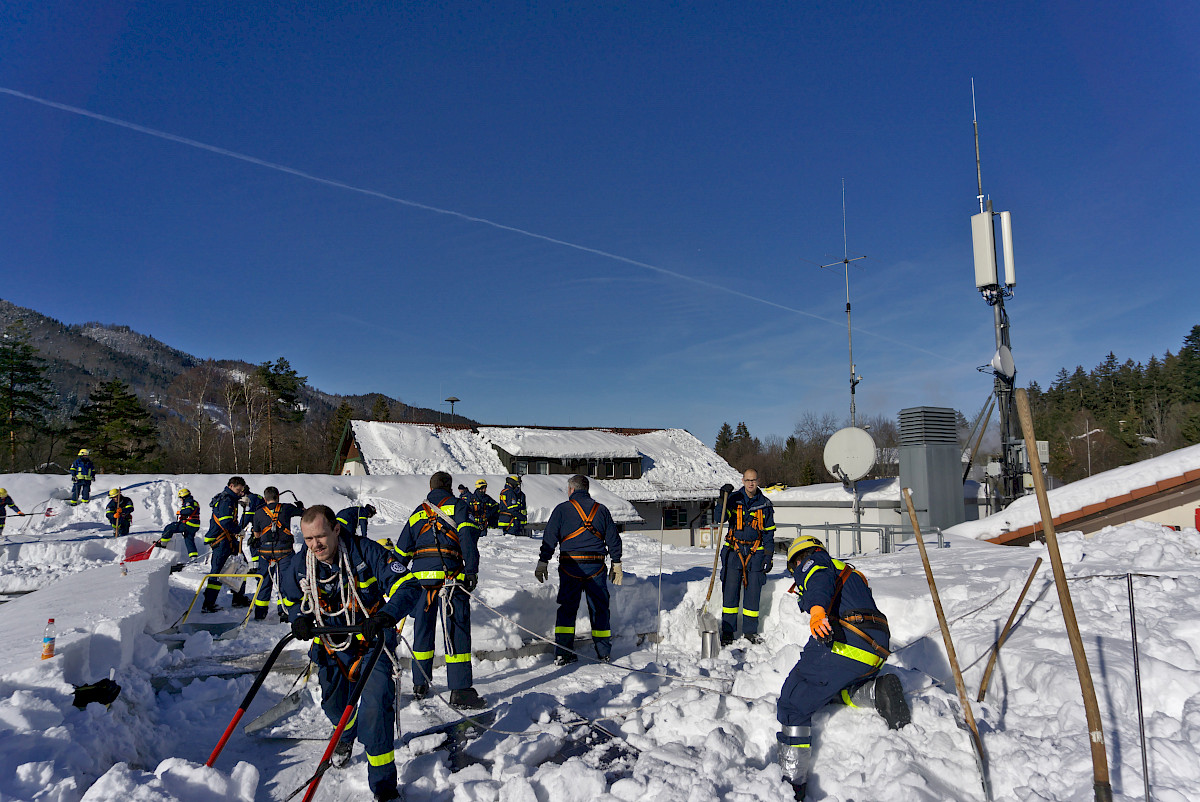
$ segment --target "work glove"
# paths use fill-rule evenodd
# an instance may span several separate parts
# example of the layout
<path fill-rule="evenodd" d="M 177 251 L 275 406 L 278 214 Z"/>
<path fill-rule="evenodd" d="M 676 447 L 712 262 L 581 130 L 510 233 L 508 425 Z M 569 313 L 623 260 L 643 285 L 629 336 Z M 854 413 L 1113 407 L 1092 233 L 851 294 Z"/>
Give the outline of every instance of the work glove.
<path fill-rule="evenodd" d="M 534 575 L 539 583 L 544 583 L 548 577 L 548 562 L 544 561 L 539 561 L 535 569 Z"/>
<path fill-rule="evenodd" d="M 818 606 L 813 606 L 810 611 L 810 632 L 818 641 L 827 645 L 832 641 L 832 626 L 828 620 L 825 608 Z"/>
<path fill-rule="evenodd" d="M 251 536 L 248 541 L 249 548 L 253 551 L 257 551 L 261 543 L 261 539 L 257 537 Z"/>
<path fill-rule="evenodd" d="M 622 586 L 623 578 L 622 562 L 613 562 L 610 569 L 609 578 L 613 585 L 618 586 Z"/>
<path fill-rule="evenodd" d="M 763 570 L 764 574 L 768 574 L 772 572 L 773 566 L 773 558 L 768 558 L 764 564 Z"/>
<path fill-rule="evenodd" d="M 363 625 L 363 638 L 368 642 L 373 642 L 381 636 L 388 630 L 394 628 L 398 619 L 389 613 L 381 610 L 372 615 Z"/>
<path fill-rule="evenodd" d="M 726 483 L 720 488 L 720 492 L 724 495 L 729 496 L 734 490 L 733 484 Z"/>
<path fill-rule="evenodd" d="M 310 615 L 302 615 L 291 621 L 291 630 L 294 638 L 298 640 L 307 641 L 312 640 L 315 636 L 314 630 L 315 618 Z"/>
<path fill-rule="evenodd" d="M 478 582 L 478 575 L 473 573 L 469 574 L 465 574 L 463 582 L 464 587 L 468 593 L 473 593 L 477 586 Z"/>

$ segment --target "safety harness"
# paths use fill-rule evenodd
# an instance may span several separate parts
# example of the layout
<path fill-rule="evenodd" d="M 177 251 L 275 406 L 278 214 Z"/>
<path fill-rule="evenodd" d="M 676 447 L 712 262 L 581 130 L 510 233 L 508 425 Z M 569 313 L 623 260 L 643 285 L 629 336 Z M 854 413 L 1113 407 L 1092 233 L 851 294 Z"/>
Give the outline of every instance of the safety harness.
<path fill-rule="evenodd" d="M 764 513 L 762 509 L 757 510 L 747 513 L 742 505 L 738 504 L 732 511 L 735 519 L 735 524 L 728 532 L 726 536 L 726 543 L 737 557 L 742 566 L 742 586 L 747 588 L 750 571 L 749 562 L 752 557 L 762 546 L 762 534 L 764 523 Z M 759 533 L 754 540 L 745 540 L 735 537 L 733 532 L 742 530 L 746 525 L 748 519 L 751 530 Z M 743 547 L 750 547 L 743 552 Z"/>
<path fill-rule="evenodd" d="M 586 532 L 590 533 L 595 536 L 600 546 L 604 546 L 604 536 L 595 526 L 593 522 L 600 508 L 599 503 L 594 503 L 590 511 L 585 513 L 580 502 L 570 498 L 570 502 L 581 519 L 581 526 L 560 541 L 560 570 L 572 574 L 574 578 L 583 579 L 590 579 L 604 572 L 605 553 L 593 554 L 582 554 L 575 552 L 566 552 L 565 547 L 567 541 Z M 591 573 L 586 573 L 584 568 L 577 563 L 595 563 L 600 563 Z M 574 567 L 578 573 L 567 572 L 568 566 Z"/>
<path fill-rule="evenodd" d="M 443 567 L 443 576 L 437 583 L 426 587 L 426 611 L 431 606 L 448 579 L 455 580 L 458 572 L 452 572 L 447 561 L 447 556 L 455 560 L 461 568 L 463 561 L 458 533 L 456 528 L 447 524 L 441 520 L 444 513 L 426 500 L 421 506 L 427 518 L 418 533 L 418 537 L 433 529 L 433 545 L 416 549 L 411 556 L 411 560 L 419 557 L 437 555 Z M 443 547 L 439 536 L 442 532 L 453 542 L 452 546 Z M 431 578 L 422 577 L 418 574 L 418 578 Z"/>
<path fill-rule="evenodd" d="M 838 571 L 834 591 L 829 608 L 836 615 L 830 619 L 833 625 L 831 651 L 870 666 L 868 674 L 874 672 L 892 653 L 877 642 L 860 627 L 879 629 L 890 635 L 889 625 L 886 617 L 874 610 L 852 610 L 843 615 L 836 614 L 844 585 L 852 575 L 856 575 L 869 587 L 866 577 L 851 564 L 833 560 Z M 848 644 L 845 639 L 845 631 L 852 632 L 868 644 L 870 651 Z M 788 593 L 797 593 L 795 581 Z"/>
<path fill-rule="evenodd" d="M 273 565 L 285 557 L 290 556 L 293 552 L 293 547 L 294 536 L 288 527 L 281 522 L 279 515 L 282 507 L 281 503 L 277 502 L 273 510 L 270 505 L 264 505 L 261 509 L 271 520 L 271 524 L 255 534 L 260 538 L 258 553 Z M 267 534 L 276 531 L 284 533 L 290 538 L 286 543 L 281 543 L 275 540 L 271 546 L 264 548 L 260 539 Z"/>

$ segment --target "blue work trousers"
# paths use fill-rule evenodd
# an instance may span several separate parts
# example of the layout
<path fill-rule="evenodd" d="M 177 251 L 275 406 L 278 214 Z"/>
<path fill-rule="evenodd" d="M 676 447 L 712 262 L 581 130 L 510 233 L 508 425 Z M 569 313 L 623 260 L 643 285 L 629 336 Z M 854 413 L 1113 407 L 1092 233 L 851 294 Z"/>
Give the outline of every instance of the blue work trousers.
<path fill-rule="evenodd" d="M 394 761 L 395 708 L 396 691 L 391 672 L 392 664 L 386 655 L 381 655 L 367 679 L 357 707 L 342 735 L 342 739 L 357 738 L 364 746 L 367 757 L 367 780 L 373 794 L 385 789 L 396 789 L 397 773 Z M 320 665 L 318 673 L 319 682 L 322 693 L 322 708 L 331 723 L 337 724 L 345 710 L 354 685 L 342 672 L 337 665 Z"/>
<path fill-rule="evenodd" d="M 212 544 L 210 572 L 216 574 L 221 572 L 229 558 L 233 555 L 237 541 L 227 538 L 223 538 Z M 204 604 L 209 606 L 214 605 L 222 587 L 221 580 L 214 578 L 209 578 L 204 595 Z M 241 588 L 244 592 L 244 582 Z"/>
<path fill-rule="evenodd" d="M 195 538 L 199 526 L 190 526 L 182 521 L 176 521 L 164 527 L 160 540 L 160 545 L 166 546 L 176 534 L 182 535 L 189 558 L 196 558 L 198 554 Z"/>
<path fill-rule="evenodd" d="M 264 620 L 268 613 L 271 600 L 272 590 L 275 583 L 272 579 L 277 579 L 280 561 L 271 562 L 261 555 L 255 557 L 251 567 L 252 572 L 262 577 L 254 601 L 254 620 Z M 282 596 L 277 607 L 282 612 Z"/>
<path fill-rule="evenodd" d="M 777 704 L 777 720 L 784 726 L 810 727 L 813 714 L 825 705 L 839 700 L 843 689 L 856 687 L 877 673 L 878 668 L 835 653 L 815 639 L 810 639 L 804 648 L 798 661 L 783 684 Z M 779 740 L 789 746 L 810 746 L 810 736 L 804 736 L 796 743 L 781 734 Z"/>
<path fill-rule="evenodd" d="M 766 551 L 758 550 L 751 553 L 747 562 L 748 570 L 744 570 L 742 561 L 735 550 L 723 546 L 721 575 L 723 592 L 722 635 L 730 638 L 736 633 L 739 609 L 742 614 L 742 630 L 745 635 L 758 634 L 761 592 L 766 578 L 764 570 Z"/>
<path fill-rule="evenodd" d="M 90 492 L 91 480 L 77 480 L 73 480 L 72 491 L 72 502 L 76 503 L 81 501 L 86 502 L 90 501 Z"/>
<path fill-rule="evenodd" d="M 576 562 L 564 554 L 559 567 L 559 588 L 557 596 L 558 606 L 555 629 L 556 657 L 569 657 L 573 648 L 576 628 L 575 624 L 581 596 L 586 593 L 593 640 L 598 658 L 608 658 L 611 652 L 610 598 L 604 560 Z"/>
<path fill-rule="evenodd" d="M 446 642 L 447 685 L 452 691 L 473 687 L 473 674 L 471 660 L 471 637 L 469 596 L 456 589 L 451 596 L 445 615 L 443 635 Z M 425 594 L 411 614 L 414 621 L 413 644 L 414 657 L 412 674 L 414 685 L 430 685 L 435 651 L 435 637 L 443 603 L 437 586 L 424 587 Z"/>

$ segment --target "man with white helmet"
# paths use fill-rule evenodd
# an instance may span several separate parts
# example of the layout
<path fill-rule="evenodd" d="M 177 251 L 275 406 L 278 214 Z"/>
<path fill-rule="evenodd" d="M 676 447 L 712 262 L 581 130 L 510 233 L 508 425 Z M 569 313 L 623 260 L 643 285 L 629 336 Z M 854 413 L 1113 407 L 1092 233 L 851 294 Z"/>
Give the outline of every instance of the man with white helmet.
<path fill-rule="evenodd" d="M 910 712 L 896 674 L 878 674 L 889 653 L 890 637 L 887 619 L 877 607 L 865 577 L 851 565 L 830 556 L 819 539 L 803 535 L 794 539 L 788 549 L 787 568 L 794 578 L 799 608 L 810 615 L 810 636 L 799 659 L 782 686 L 777 706 L 779 756 L 784 778 L 792 784 L 797 800 L 803 800 L 812 763 L 811 723 L 814 712 L 832 702 L 857 707 L 874 707 L 894 730 L 910 722 Z"/>

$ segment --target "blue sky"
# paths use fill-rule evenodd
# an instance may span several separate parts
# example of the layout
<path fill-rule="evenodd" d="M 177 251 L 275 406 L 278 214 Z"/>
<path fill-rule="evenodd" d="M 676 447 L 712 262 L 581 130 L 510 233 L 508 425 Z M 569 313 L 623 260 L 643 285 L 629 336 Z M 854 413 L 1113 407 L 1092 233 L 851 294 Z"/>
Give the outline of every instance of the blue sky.
<path fill-rule="evenodd" d="M 842 179 L 850 255 L 866 254 L 850 271 L 859 414 L 893 414 L 912 405 L 950 405 L 972 415 L 990 393 L 990 377 L 975 371 L 994 351 L 991 311 L 974 290 L 969 218 L 977 209 L 970 87 L 975 78 L 985 190 L 1013 219 L 1019 284 L 1008 306 L 1019 382 L 1048 384 L 1058 368 L 1174 351 L 1196 321 L 1200 105 L 1200 6 L 1184 3 L 843 4 L 318 4 L 301 11 L 252 3 L 7 2 L 1 9 L 0 156 L 0 296 L 62 320 L 123 323 L 196 355 L 261 361 L 284 356 L 319 389 L 347 393 L 382 391 L 431 408 L 451 394 L 463 399 L 456 410 L 488 424 L 683 426 L 710 443 L 722 421 L 745 421 L 754 435 L 789 434 L 803 411 L 849 413 L 843 272 L 816 267 L 843 256 Z M 380 195 L 366 194 L 15 96 L 11 91 L 66 105 Z"/>

